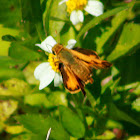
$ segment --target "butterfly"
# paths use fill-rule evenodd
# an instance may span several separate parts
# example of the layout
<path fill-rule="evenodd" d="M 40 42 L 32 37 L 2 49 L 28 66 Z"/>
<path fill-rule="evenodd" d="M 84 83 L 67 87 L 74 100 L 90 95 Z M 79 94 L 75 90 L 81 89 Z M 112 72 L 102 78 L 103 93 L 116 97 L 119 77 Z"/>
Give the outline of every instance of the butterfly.
<path fill-rule="evenodd" d="M 81 48 L 78 48 L 68 49 L 59 44 L 56 44 L 52 49 L 53 53 L 57 56 L 57 58 L 59 61 L 59 69 L 61 73 L 63 79 L 63 83 L 66 89 L 71 93 L 76 93 L 80 91 L 85 95 L 86 93 L 84 88 L 86 84 L 91 83 L 92 85 L 93 81 L 92 75 L 93 77 L 92 69 L 100 69 L 109 68 L 112 64 L 107 61 L 103 60 L 100 59 L 100 58 L 95 51 Z"/>

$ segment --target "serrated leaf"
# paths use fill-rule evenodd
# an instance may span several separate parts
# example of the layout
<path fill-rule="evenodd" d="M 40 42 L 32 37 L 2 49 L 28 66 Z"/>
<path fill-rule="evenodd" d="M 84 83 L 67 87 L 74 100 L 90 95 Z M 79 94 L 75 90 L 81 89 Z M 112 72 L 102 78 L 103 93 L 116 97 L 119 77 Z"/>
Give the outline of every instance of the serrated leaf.
<path fill-rule="evenodd" d="M 132 23 L 127 23 L 129 24 L 125 24 L 121 35 L 117 45 L 115 48 L 107 58 L 108 61 L 113 61 L 124 55 L 130 51 L 139 43 L 140 43 L 139 37 L 140 31 L 140 25 Z"/>
<path fill-rule="evenodd" d="M 29 114 L 31 115 L 21 115 L 18 119 L 23 126 L 27 129 L 34 134 L 37 134 L 43 136 L 47 137 L 46 136 L 48 131 L 50 127 L 51 129 L 50 139 L 64 140 L 63 139 L 69 140 L 69 136 L 63 128 L 60 123 L 55 120 L 54 118 L 50 117 L 44 118 L 43 116 L 39 115 L 33 115 Z"/>
<path fill-rule="evenodd" d="M 73 136 L 77 138 L 80 138 L 84 136 L 85 134 L 85 129 L 84 125 L 80 119 L 76 114 L 66 107 L 62 106 L 59 107 L 59 108 L 61 119 L 62 124 L 65 129 Z"/>

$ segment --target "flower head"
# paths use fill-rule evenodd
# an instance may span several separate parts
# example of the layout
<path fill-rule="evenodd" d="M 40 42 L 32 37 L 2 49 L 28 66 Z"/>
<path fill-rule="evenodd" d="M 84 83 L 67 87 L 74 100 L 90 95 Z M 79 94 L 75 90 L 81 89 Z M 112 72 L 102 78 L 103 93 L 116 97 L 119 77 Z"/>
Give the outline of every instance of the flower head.
<path fill-rule="evenodd" d="M 45 51 L 49 53 L 49 57 L 48 62 L 44 62 L 42 63 L 38 66 L 36 68 L 34 72 L 34 74 L 35 78 L 39 80 L 40 82 L 39 88 L 40 90 L 46 87 L 47 86 L 54 80 L 54 86 L 56 87 L 60 85 L 61 83 L 62 85 L 62 77 L 59 71 L 59 63 L 57 57 L 57 56 L 52 54 L 52 49 L 57 43 L 53 38 L 52 36 L 48 36 L 41 44 L 34 44 L 39 47 Z M 66 46 L 69 50 L 70 49 L 76 44 L 76 40 L 72 39 L 68 41 L 68 45 Z"/>
<path fill-rule="evenodd" d="M 103 14 L 103 5 L 100 1 L 96 0 L 62 0 L 59 4 L 59 5 L 65 2 L 67 6 L 67 11 L 70 15 L 70 19 L 74 26 L 75 25 L 79 23 L 84 21 L 84 17 L 83 10 L 84 10 L 90 14 L 94 16 L 98 16 L 102 14 Z"/>

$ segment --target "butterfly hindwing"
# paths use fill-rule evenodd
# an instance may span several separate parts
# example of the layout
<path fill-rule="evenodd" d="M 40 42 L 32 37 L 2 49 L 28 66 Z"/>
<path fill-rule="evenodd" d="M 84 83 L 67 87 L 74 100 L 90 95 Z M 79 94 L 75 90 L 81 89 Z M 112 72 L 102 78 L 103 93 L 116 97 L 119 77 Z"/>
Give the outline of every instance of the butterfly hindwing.
<path fill-rule="evenodd" d="M 70 69 L 70 68 L 62 64 L 61 63 L 59 68 L 63 79 L 63 82 L 66 89 L 69 89 L 67 90 L 71 93 L 76 93 L 80 91 L 81 89 L 82 91 L 85 95 L 84 86 L 81 81 Z"/>

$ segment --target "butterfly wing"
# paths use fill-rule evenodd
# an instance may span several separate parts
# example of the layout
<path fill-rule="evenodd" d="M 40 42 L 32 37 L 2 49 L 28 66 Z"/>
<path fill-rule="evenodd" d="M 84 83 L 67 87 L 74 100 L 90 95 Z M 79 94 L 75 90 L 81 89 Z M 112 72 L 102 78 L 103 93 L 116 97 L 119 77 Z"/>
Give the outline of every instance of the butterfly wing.
<path fill-rule="evenodd" d="M 73 94 L 74 93 L 78 93 L 76 92 L 82 91 L 85 96 L 86 93 L 84 89 L 84 85 L 81 80 L 77 77 L 69 67 L 62 64 L 60 64 L 59 68 L 63 79 L 63 83 L 65 87 L 69 92 Z"/>
<path fill-rule="evenodd" d="M 101 60 L 95 51 L 81 48 L 75 48 L 71 50 L 70 50 L 73 55 L 77 58 L 87 63 L 88 66 L 96 69 L 107 68 L 111 66 L 112 64 L 104 60 Z"/>

